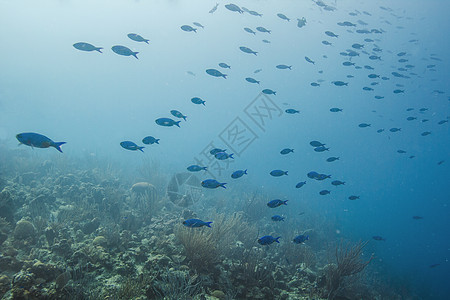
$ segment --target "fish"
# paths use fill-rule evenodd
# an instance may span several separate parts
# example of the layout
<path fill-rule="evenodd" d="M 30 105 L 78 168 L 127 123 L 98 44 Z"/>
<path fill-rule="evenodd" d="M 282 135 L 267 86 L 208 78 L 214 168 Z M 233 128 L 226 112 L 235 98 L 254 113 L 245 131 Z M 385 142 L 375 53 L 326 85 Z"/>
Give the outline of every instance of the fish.
<path fill-rule="evenodd" d="M 288 17 L 281 13 L 278 13 L 277 16 L 282 19 L 287 21 L 291 21 L 290 20 Z"/>
<path fill-rule="evenodd" d="M 249 33 L 256 35 L 256 31 L 255 33 L 251 28 L 245 27 L 244 30 Z"/>
<path fill-rule="evenodd" d="M 310 144 L 311 146 L 316 147 L 321 147 L 327 145 L 325 144 L 324 144 L 318 141 L 311 141 Z"/>
<path fill-rule="evenodd" d="M 342 63 L 342 65 L 347 66 L 351 66 L 355 65 L 355 63 L 348 61 L 346 61 Z"/>
<path fill-rule="evenodd" d="M 358 127 L 363 128 L 369 127 L 372 125 L 370 124 L 364 123 L 360 123 L 358 126 Z"/>
<path fill-rule="evenodd" d="M 325 160 L 328 162 L 333 162 L 340 159 L 338 158 L 340 157 L 330 157 Z"/>
<path fill-rule="evenodd" d="M 201 182 L 202 187 L 206 188 L 213 189 L 220 187 L 226 188 L 225 185 L 227 183 L 221 183 L 214 179 L 206 179 Z"/>
<path fill-rule="evenodd" d="M 256 74 L 262 71 L 262 69 L 258 69 L 253 72 L 255 74 Z"/>
<path fill-rule="evenodd" d="M 325 34 L 328 36 L 337 38 L 339 36 L 330 31 L 325 31 Z"/>
<path fill-rule="evenodd" d="M 157 139 L 152 136 L 148 136 L 144 138 L 143 138 L 142 142 L 145 144 L 149 145 L 150 144 L 159 144 L 160 139 Z"/>
<path fill-rule="evenodd" d="M 226 8 L 231 11 L 234 12 L 236 12 L 243 13 L 243 9 L 242 11 L 241 8 L 238 6 L 234 4 L 230 3 L 231 4 L 226 4 L 225 7 Z"/>
<path fill-rule="evenodd" d="M 297 236 L 293 239 L 293 242 L 296 244 L 301 244 L 305 242 L 307 240 L 309 240 L 309 236 L 307 235 L 299 235 Z"/>
<path fill-rule="evenodd" d="M 271 43 L 269 40 L 264 39 L 264 40 L 261 41 L 268 44 Z"/>
<path fill-rule="evenodd" d="M 368 57 L 370 58 L 368 59 L 373 60 L 381 60 L 381 57 L 380 56 L 372 55 Z"/>
<path fill-rule="evenodd" d="M 198 30 L 189 25 L 183 25 L 180 27 L 183 31 L 188 32 L 192 32 L 192 31 L 196 33 L 197 31 Z"/>
<path fill-rule="evenodd" d="M 194 25 L 203 29 L 204 29 L 204 26 L 198 22 L 193 22 L 193 26 Z"/>
<path fill-rule="evenodd" d="M 319 83 L 313 82 L 309 84 L 314 87 L 318 87 L 321 85 Z"/>
<path fill-rule="evenodd" d="M 243 170 L 238 170 L 234 172 L 231 174 L 231 178 L 236 179 L 237 179 L 247 174 L 247 169 Z"/>
<path fill-rule="evenodd" d="M 219 3 L 215 3 L 217 4 L 208 12 L 212 14 L 213 13 L 216 11 L 219 5 Z"/>
<path fill-rule="evenodd" d="M 279 169 L 275 170 L 272 170 L 270 173 L 271 176 L 275 177 L 279 177 L 284 175 L 288 175 L 288 171 L 278 170 Z"/>
<path fill-rule="evenodd" d="M 379 76 L 381 75 L 373 74 L 369 74 L 368 77 L 369 78 L 373 79 L 381 77 Z"/>
<path fill-rule="evenodd" d="M 270 89 L 266 89 L 262 90 L 262 93 L 269 95 L 276 95 L 276 91 L 274 91 Z"/>
<path fill-rule="evenodd" d="M 379 100 L 384 98 L 384 96 L 381 96 L 377 95 L 375 96 L 374 97 L 374 98 Z"/>
<path fill-rule="evenodd" d="M 214 154 L 215 158 L 219 160 L 225 160 L 229 158 L 234 159 L 233 154 L 234 153 L 228 154 L 225 152 L 216 152 L 218 153 Z"/>
<path fill-rule="evenodd" d="M 303 187 L 306 183 L 306 181 L 301 182 L 297 183 L 295 187 L 298 188 L 299 188 Z"/>
<path fill-rule="evenodd" d="M 104 49 L 101 47 L 97 47 L 91 44 L 84 42 L 80 42 L 73 44 L 73 47 L 79 50 L 84 51 L 90 52 L 91 51 L 96 51 L 100 53 L 102 53 L 101 49 Z"/>
<path fill-rule="evenodd" d="M 336 108 L 330 108 L 330 112 L 342 112 L 343 110 L 344 109 Z"/>
<path fill-rule="evenodd" d="M 395 132 L 401 131 L 401 128 L 390 128 L 389 131 L 394 133 Z"/>
<path fill-rule="evenodd" d="M 191 71 L 187 71 L 186 73 L 193 76 L 196 76 L 196 74 Z"/>
<path fill-rule="evenodd" d="M 220 152 L 226 152 L 226 149 L 214 148 L 210 150 L 210 154 L 213 155 L 214 155 Z"/>
<path fill-rule="evenodd" d="M 170 127 L 174 125 L 178 127 L 180 127 L 179 125 L 180 121 L 174 121 L 173 119 L 167 118 L 159 118 L 155 120 L 156 124 L 160 125 L 161 126 Z"/>
<path fill-rule="evenodd" d="M 277 65 L 276 68 L 279 69 L 287 69 L 291 70 L 292 68 L 292 66 L 285 65 L 283 64 L 279 64 L 281 65 Z"/>
<path fill-rule="evenodd" d="M 176 110 L 171 110 L 170 113 L 175 117 L 184 119 L 185 122 L 187 117 L 188 116 L 183 115 L 180 111 Z"/>
<path fill-rule="evenodd" d="M 265 28 L 260 26 L 261 27 L 257 27 L 256 30 L 263 33 L 268 33 L 270 34 L 271 32 L 272 31 Z"/>
<path fill-rule="evenodd" d="M 248 11 L 248 12 L 250 15 L 262 17 L 262 14 L 259 13 L 255 11 Z"/>
<path fill-rule="evenodd" d="M 378 128 L 377 133 L 380 133 L 384 131 L 384 129 L 379 129 Z"/>
<path fill-rule="evenodd" d="M 283 205 L 287 205 L 287 201 L 289 200 L 284 200 L 284 201 L 279 199 L 275 199 L 270 201 L 267 203 L 267 206 L 271 208 L 275 208 L 280 206 Z"/>
<path fill-rule="evenodd" d="M 329 151 L 330 148 L 329 148 L 322 146 L 318 146 L 320 147 L 315 147 L 314 150 L 316 152 L 320 152 Z"/>
<path fill-rule="evenodd" d="M 298 110 L 292 109 L 286 109 L 285 112 L 289 114 L 293 114 L 300 113 Z"/>
<path fill-rule="evenodd" d="M 331 175 L 321 174 L 317 174 L 313 179 L 320 181 L 324 180 L 328 178 L 331 178 Z"/>
<path fill-rule="evenodd" d="M 368 91 L 374 91 L 374 89 L 370 87 L 363 87 L 363 90 Z"/>
<path fill-rule="evenodd" d="M 355 200 L 360 199 L 360 196 L 352 195 L 347 198 L 350 200 Z"/>
<path fill-rule="evenodd" d="M 57 150 L 62 153 L 60 146 L 66 143 L 67 142 L 55 142 L 49 138 L 43 135 L 37 133 L 27 132 L 25 133 L 20 133 L 16 135 L 16 139 L 22 144 L 29 146 L 33 148 L 35 147 L 38 148 L 46 148 L 53 147 Z"/>
<path fill-rule="evenodd" d="M 337 186 L 341 185 L 345 185 L 345 182 L 337 180 L 335 180 L 331 182 L 332 185 Z"/>
<path fill-rule="evenodd" d="M 348 86 L 348 83 L 341 81 L 332 81 L 331 83 L 335 85 L 336 86 Z"/>
<path fill-rule="evenodd" d="M 323 39 L 322 44 L 329 46 L 330 46 L 333 44 L 325 40 L 324 41 Z"/>
<path fill-rule="evenodd" d="M 298 18 L 297 19 L 297 27 L 300 28 L 304 27 L 306 24 L 307 23 L 305 17 L 300 18 L 302 19 Z"/>
<path fill-rule="evenodd" d="M 280 221 L 284 221 L 285 219 L 284 217 L 277 215 L 275 215 L 271 217 L 272 220 L 277 222 Z"/>
<path fill-rule="evenodd" d="M 356 27 L 356 24 L 352 23 L 348 21 L 343 21 L 345 22 L 338 22 L 337 25 L 341 26 Z"/>
<path fill-rule="evenodd" d="M 442 125 L 449 122 L 447 121 L 449 120 L 442 120 L 437 123 L 438 125 Z"/>
<path fill-rule="evenodd" d="M 244 79 L 247 80 L 245 81 L 252 83 L 260 84 L 260 81 L 257 80 L 253 78 L 249 77 L 248 77 Z"/>
<path fill-rule="evenodd" d="M 310 57 L 305 56 L 305 60 L 310 63 L 313 64 L 315 64 L 315 62 L 309 58 Z"/>
<path fill-rule="evenodd" d="M 293 150 L 295 149 L 286 148 L 282 150 L 281 149 L 280 154 L 284 155 L 288 154 L 295 151 Z"/>
<path fill-rule="evenodd" d="M 254 54 L 256 56 L 258 52 L 256 52 L 251 49 L 247 47 L 242 46 L 238 48 L 242 51 L 242 52 L 250 54 Z"/>
<path fill-rule="evenodd" d="M 421 136 L 426 136 L 431 134 L 431 132 L 430 131 L 426 131 L 422 133 L 421 132 Z"/>
<path fill-rule="evenodd" d="M 386 239 L 380 236 L 373 236 L 372 238 L 377 241 L 386 241 Z"/>
<path fill-rule="evenodd" d="M 207 74 L 212 76 L 215 77 L 222 77 L 226 79 L 227 74 L 224 74 L 219 71 L 220 70 L 214 69 L 207 69 L 206 72 Z"/>
<path fill-rule="evenodd" d="M 113 52 L 114 52 L 119 55 L 126 56 L 133 56 L 137 59 L 138 59 L 137 54 L 140 52 L 134 52 L 130 49 L 124 46 L 118 45 L 116 45 L 111 48 Z"/>
<path fill-rule="evenodd" d="M 191 100 L 192 103 L 197 104 L 203 104 L 205 107 L 205 102 L 207 102 L 198 97 L 193 97 Z"/>
<path fill-rule="evenodd" d="M 279 243 L 279 240 L 278 240 L 280 237 L 273 238 L 275 237 L 269 235 L 268 236 L 264 236 L 258 239 L 258 243 L 262 245 L 269 245 L 275 242 Z"/>
<path fill-rule="evenodd" d="M 138 34 L 132 33 L 130 33 L 126 36 L 132 40 L 138 42 L 146 42 L 144 43 L 149 44 L 149 40 L 144 38 Z"/>
<path fill-rule="evenodd" d="M 122 141 L 121 143 L 120 141 L 120 146 L 124 148 L 125 149 L 133 151 L 139 150 L 139 151 L 143 152 L 143 150 L 141 150 L 145 148 L 146 147 L 136 145 L 134 142 L 128 141 Z"/>
<path fill-rule="evenodd" d="M 219 63 L 218 65 L 223 68 L 226 68 L 231 69 L 231 66 L 227 65 L 229 64 L 223 63 Z"/>
<path fill-rule="evenodd" d="M 397 56 L 401 57 L 407 54 L 406 52 L 401 52 L 397 53 Z"/>
<path fill-rule="evenodd" d="M 353 45 L 352 43 L 352 48 L 357 49 L 359 50 L 364 48 L 364 45 L 356 43 L 354 43 Z"/>
<path fill-rule="evenodd" d="M 207 167 L 203 167 L 198 165 L 192 165 L 188 167 L 187 166 L 187 170 L 191 172 L 195 172 L 202 171 L 202 170 L 207 171 Z"/>
<path fill-rule="evenodd" d="M 321 195 L 326 195 L 330 194 L 330 191 L 328 190 L 322 190 L 318 193 Z"/>
<path fill-rule="evenodd" d="M 194 228 L 196 228 L 206 226 L 211 228 L 210 224 L 214 223 L 212 222 L 205 222 L 199 219 L 189 219 L 184 221 L 183 220 L 182 224 L 187 227 Z"/>

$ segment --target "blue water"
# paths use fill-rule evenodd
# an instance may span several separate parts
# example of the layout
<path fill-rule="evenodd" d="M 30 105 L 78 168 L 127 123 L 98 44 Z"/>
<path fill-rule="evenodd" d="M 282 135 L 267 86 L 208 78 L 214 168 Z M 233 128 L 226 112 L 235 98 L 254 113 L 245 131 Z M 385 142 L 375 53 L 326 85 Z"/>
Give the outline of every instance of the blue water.
<path fill-rule="evenodd" d="M 32 131 L 44 134 L 56 141 L 66 141 L 63 155 L 82 159 L 87 156 L 105 157 L 131 168 L 139 166 L 144 156 L 158 161 L 167 172 L 179 172 L 200 158 L 202 163 L 209 164 L 201 153 L 212 145 L 237 151 L 235 160 L 219 172 L 211 166 L 209 176 L 227 182 L 232 169 L 249 169 L 242 188 L 259 189 L 289 200 L 293 210 L 312 212 L 334 222 L 335 234 L 330 239 L 370 240 L 369 248 L 376 258 L 373 263 L 398 285 L 407 285 L 424 299 L 446 299 L 449 294 L 450 209 L 448 205 L 450 197 L 450 133 L 448 123 L 438 124 L 441 120 L 449 120 L 449 2 L 444 0 L 384 1 L 329 1 L 336 11 L 326 11 L 312 1 L 240 1 L 235 4 L 263 13 L 262 17 L 230 12 L 221 1 L 216 13 L 208 13 L 216 1 L 0 1 L 0 138 L 6 147 L 17 148 L 16 133 Z M 146 146 L 144 154 L 124 150 L 118 144 L 124 140 L 139 142 L 148 134 L 162 139 L 158 147 Z M 170 117 L 170 109 L 177 109 L 188 116 L 187 122 L 181 121 L 181 128 L 164 128 L 155 124 L 155 118 Z M 350 58 L 341 56 L 354 43 L 364 44 L 365 52 L 350 60 L 363 69 L 341 65 Z M 333 187 L 329 179 L 318 183 L 305 175 L 313 170 L 346 182 L 344 186 Z M 139 53 L 139 58 L 120 56 L 111 51 L 112 45 L 124 45 Z M 103 53 L 78 51 L 72 45 L 77 42 L 87 42 L 104 48 Z M 262 108 L 264 123 L 250 112 L 264 101 L 273 109 L 269 113 Z M 316 153 L 308 143 L 316 139 L 330 147 L 330 152 Z M 200 22 L 205 28 L 198 28 L 197 33 L 181 31 L 180 26 Z M 133 42 L 127 36 L 132 31 L 150 40 L 149 44 Z M 264 26 L 273 32 L 249 34 L 242 28 Z M 228 75 L 226 79 L 209 76 L 204 70 L 214 68 Z M 274 169 L 289 170 L 288 177 L 273 178 L 268 173 Z M 358 34 L 355 29 L 382 29 L 384 33 Z M 257 56 L 240 52 L 239 46 L 246 46 L 258 52 Z M 233 129 L 246 130 L 242 139 L 233 140 Z M 191 104 L 191 97 L 206 99 L 206 106 Z M 368 79 L 371 73 L 387 76 L 390 80 Z M 296 18 L 306 17 L 307 25 L 298 29 Z M 293 148 L 295 152 L 285 156 L 278 154 L 282 148 Z M 275 89 L 276 95 L 260 95 L 263 88 Z M 260 85 L 245 82 L 245 76 L 262 81 Z M 352 21 L 357 27 L 337 26 L 342 21 Z M 348 82 L 348 86 L 339 87 L 330 83 L 337 80 Z M 283 13 L 291 18 L 290 22 L 277 18 L 276 13 Z M 278 64 L 292 65 L 292 70 L 275 69 Z M 299 109 L 299 114 L 289 115 L 284 112 L 288 108 Z M 396 69 L 408 64 L 415 66 L 402 73 Z M 393 71 L 408 75 L 409 79 L 393 77 Z M 330 164 L 324 160 L 331 155 L 341 158 Z M 232 193 L 238 190 L 230 181 L 226 192 Z M 299 190 L 294 188 L 296 183 L 306 180 L 307 184 Z M 334 32 L 339 38 L 330 38 L 323 33 L 328 30 Z M 221 61 L 229 64 L 232 69 L 222 69 L 218 65 Z M 321 189 L 330 189 L 331 195 L 318 195 Z M 360 195 L 360 200 L 351 201 L 346 198 L 351 195 Z M 331 113 L 330 107 L 341 107 L 343 112 Z M 380 55 L 381 60 L 369 60 L 368 55 Z M 387 241 L 374 241 L 371 236 L 382 236 Z M 52 148 L 40 155 L 52 157 Z M 309 84 L 323 79 L 318 88 Z M 305 61 L 305 55 L 315 61 L 314 65 Z M 402 128 L 400 132 L 389 132 L 392 127 Z M 363 86 L 372 87 L 375 91 L 363 91 Z M 372 124 L 367 128 L 357 127 L 361 123 Z M 402 89 L 405 93 L 393 94 L 394 89 Z M 323 40 L 331 41 L 332 46 L 322 45 Z M 365 70 L 364 65 L 371 65 L 376 70 Z M 358 19 L 367 22 L 367 27 L 357 23 Z M 401 58 L 408 59 L 404 64 L 397 61 Z M 405 120 L 410 116 L 418 117 L 412 121 Z M 373 52 L 375 45 L 383 52 Z M 432 132 L 427 136 L 420 136 L 425 131 Z M 414 221 L 415 214 L 424 218 Z M 405 57 L 396 56 L 404 50 Z"/>

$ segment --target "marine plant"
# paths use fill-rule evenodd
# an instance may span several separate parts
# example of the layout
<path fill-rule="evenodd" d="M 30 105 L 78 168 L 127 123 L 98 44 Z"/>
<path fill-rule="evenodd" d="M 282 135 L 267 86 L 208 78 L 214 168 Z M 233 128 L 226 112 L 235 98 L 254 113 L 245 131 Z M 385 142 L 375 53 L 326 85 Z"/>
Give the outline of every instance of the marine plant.
<path fill-rule="evenodd" d="M 201 282 L 197 274 L 192 275 L 187 272 L 176 270 L 167 270 L 160 274 L 154 284 L 153 288 L 156 294 L 162 299 L 175 299 L 184 300 L 191 299 L 195 296 L 201 292 L 200 286 Z"/>
<path fill-rule="evenodd" d="M 195 269 L 198 272 L 206 272 L 211 273 L 215 268 L 216 263 L 219 261 L 219 253 L 217 247 L 217 241 L 209 228 L 204 228 L 200 229 L 194 228 L 186 228 L 180 225 L 175 230 L 175 235 L 180 242 L 184 246 L 185 253 L 191 267 Z"/>
<path fill-rule="evenodd" d="M 328 299 L 334 299 L 343 287 L 343 283 L 346 277 L 352 276 L 357 274 L 364 270 L 365 267 L 370 263 L 373 258 L 373 256 L 368 260 L 364 262 L 361 258 L 362 252 L 368 241 L 364 242 L 360 241 L 356 244 L 352 245 L 348 242 L 345 246 L 342 241 L 338 246 L 337 244 L 335 251 L 336 265 L 332 264 L 326 267 L 326 285 L 328 294 L 327 295 Z"/>

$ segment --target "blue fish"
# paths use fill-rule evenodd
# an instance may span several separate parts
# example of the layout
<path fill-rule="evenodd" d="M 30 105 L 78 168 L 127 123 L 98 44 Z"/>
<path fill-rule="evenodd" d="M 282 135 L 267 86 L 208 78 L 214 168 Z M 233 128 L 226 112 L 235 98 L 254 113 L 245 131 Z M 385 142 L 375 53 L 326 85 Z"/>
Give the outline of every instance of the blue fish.
<path fill-rule="evenodd" d="M 288 154 L 295 151 L 293 150 L 295 149 L 286 148 L 282 150 L 281 149 L 280 154 L 284 155 Z"/>
<path fill-rule="evenodd" d="M 270 89 L 265 89 L 261 92 L 268 95 L 276 95 L 276 91 L 274 91 Z"/>
<path fill-rule="evenodd" d="M 118 45 L 116 45 L 111 48 L 113 52 L 114 52 L 119 55 L 126 56 L 133 56 L 137 59 L 138 59 L 137 54 L 140 52 L 134 52 L 130 49 L 124 46 Z"/>
<path fill-rule="evenodd" d="M 279 199 L 275 199 L 270 201 L 267 203 L 267 206 L 271 208 L 275 208 L 280 206 L 283 205 L 287 205 L 287 201 L 289 200 L 284 200 L 284 201 Z"/>
<path fill-rule="evenodd" d="M 247 169 L 245 170 L 238 170 L 232 173 L 231 177 L 234 179 L 236 179 L 242 177 L 242 176 L 247 174 Z"/>
<path fill-rule="evenodd" d="M 216 77 L 222 77 L 226 79 L 227 74 L 223 74 L 223 73 L 216 69 L 207 69 L 206 72 L 209 75 Z"/>
<path fill-rule="evenodd" d="M 239 47 L 240 50 L 245 53 L 257 55 L 258 52 L 256 52 L 251 49 L 247 47 Z"/>
<path fill-rule="evenodd" d="M 207 168 L 208 167 L 202 167 L 198 165 L 192 165 L 188 167 L 187 166 L 187 170 L 191 172 L 197 172 L 203 170 L 205 170 L 206 172 Z"/>
<path fill-rule="evenodd" d="M 198 97 L 195 97 L 191 99 L 191 102 L 195 104 L 201 104 L 205 105 L 205 101 Z"/>
<path fill-rule="evenodd" d="M 259 84 L 261 82 L 256 80 L 256 79 L 249 77 L 245 78 L 245 79 L 247 82 Z"/>
<path fill-rule="evenodd" d="M 144 43 L 148 44 L 149 40 L 144 38 L 138 34 L 132 33 L 127 34 L 127 36 L 132 40 L 138 42 L 146 42 Z"/>
<path fill-rule="evenodd" d="M 275 215 L 270 218 L 274 221 L 284 221 L 285 219 L 284 217 L 277 215 Z"/>
<path fill-rule="evenodd" d="M 307 235 L 300 235 L 296 236 L 293 240 L 294 243 L 299 244 L 303 243 L 307 240 L 309 240 L 309 236 Z"/>
<path fill-rule="evenodd" d="M 262 245 L 269 245 L 275 242 L 279 243 L 278 239 L 281 237 L 274 238 L 273 236 L 264 236 L 258 239 L 258 243 Z"/>
<path fill-rule="evenodd" d="M 289 114 L 293 114 L 300 113 L 298 110 L 292 109 L 286 109 L 285 112 Z"/>
<path fill-rule="evenodd" d="M 16 135 L 17 140 L 22 144 L 33 147 L 40 148 L 46 148 L 53 147 L 62 153 L 60 146 L 66 143 L 67 142 L 55 142 L 43 135 L 35 133 L 20 133 Z"/>
<path fill-rule="evenodd" d="M 211 228 L 210 224 L 213 222 L 205 222 L 199 219 L 189 219 L 182 222 L 184 226 L 192 228 L 196 228 L 206 226 Z"/>
<path fill-rule="evenodd" d="M 216 159 L 221 160 L 225 160 L 229 158 L 234 159 L 233 154 L 232 152 L 232 154 L 228 154 L 225 152 L 218 152 L 214 155 Z"/>
<path fill-rule="evenodd" d="M 226 183 L 221 183 L 214 179 L 207 179 L 203 181 L 202 180 L 201 184 L 204 188 L 208 188 L 213 189 L 219 187 L 227 188 L 225 186 Z"/>
<path fill-rule="evenodd" d="M 73 44 L 73 47 L 79 50 L 84 51 L 89 51 L 87 52 L 93 51 L 97 51 L 101 53 L 103 52 L 100 50 L 104 48 L 100 47 L 95 47 L 94 45 L 87 43 L 83 42 L 80 42 Z"/>
<path fill-rule="evenodd" d="M 330 194 L 330 191 L 328 190 L 322 190 L 318 193 L 321 195 L 325 195 Z"/>
<path fill-rule="evenodd" d="M 173 119 L 167 118 L 159 118 L 155 120 L 156 123 L 161 126 L 170 127 L 174 125 L 178 126 L 176 127 L 180 127 L 179 125 L 180 121 L 174 121 Z"/>
<path fill-rule="evenodd" d="M 152 136 L 148 136 L 144 138 L 143 138 L 142 142 L 145 144 L 159 144 L 159 140 L 161 139 L 157 139 Z"/>
<path fill-rule="evenodd" d="M 210 149 L 210 154 L 213 155 L 215 155 L 220 152 L 226 152 L 226 149 L 214 148 L 211 150 Z"/>
<path fill-rule="evenodd" d="M 271 176 L 278 177 L 285 175 L 288 175 L 288 171 L 278 170 L 272 170 L 270 173 Z"/>
<path fill-rule="evenodd" d="M 329 148 L 322 146 L 318 146 L 320 147 L 315 147 L 314 150 L 316 152 L 320 152 L 329 151 L 330 148 Z"/>
<path fill-rule="evenodd" d="M 134 142 L 128 141 L 124 141 L 119 144 L 125 149 L 134 151 L 138 150 L 142 152 L 144 151 L 142 150 L 144 147 L 136 145 Z"/>
<path fill-rule="evenodd" d="M 301 182 L 297 183 L 296 188 L 300 188 L 306 184 L 306 181 Z"/>
<path fill-rule="evenodd" d="M 188 25 L 184 25 L 180 27 L 183 31 L 190 32 L 194 31 L 195 32 L 198 30 Z"/>
<path fill-rule="evenodd" d="M 170 113 L 174 116 L 178 118 L 180 118 L 184 119 L 185 122 L 187 117 L 188 116 L 183 115 L 180 111 L 176 110 L 171 110 Z"/>

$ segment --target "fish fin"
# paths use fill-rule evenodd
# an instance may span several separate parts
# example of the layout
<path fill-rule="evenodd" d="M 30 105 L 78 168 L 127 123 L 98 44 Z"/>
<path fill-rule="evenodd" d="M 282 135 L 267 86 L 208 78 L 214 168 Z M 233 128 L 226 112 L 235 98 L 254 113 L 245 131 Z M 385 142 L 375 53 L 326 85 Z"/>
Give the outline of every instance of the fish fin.
<path fill-rule="evenodd" d="M 275 237 L 275 242 L 280 243 L 278 240 L 280 238 L 281 238 L 281 236 L 276 238 Z"/>
<path fill-rule="evenodd" d="M 221 183 L 220 186 L 226 189 L 225 184 L 227 183 Z"/>
<path fill-rule="evenodd" d="M 143 149 L 146 147 L 141 146 L 137 148 L 139 149 L 138 150 L 144 153 L 145 152 L 141 149 Z"/>
<path fill-rule="evenodd" d="M 222 74 L 222 77 L 226 79 L 227 79 L 227 76 L 226 78 L 227 74 Z"/>
<path fill-rule="evenodd" d="M 179 124 L 181 121 L 178 121 L 174 123 L 177 127 L 180 127 Z"/>
<path fill-rule="evenodd" d="M 63 153 L 60 147 L 62 145 L 66 143 L 67 142 L 57 142 L 52 145 L 52 146 L 58 150 L 59 152 Z"/>
<path fill-rule="evenodd" d="M 210 224 L 213 222 L 206 222 L 205 226 L 206 224 L 206 226 L 211 228 Z"/>
<path fill-rule="evenodd" d="M 288 171 L 285 171 L 285 175 L 288 175 Z"/>
<path fill-rule="evenodd" d="M 104 53 L 100 50 L 104 48 L 101 47 L 98 47 L 94 50 L 99 52 L 102 53 Z"/>
<path fill-rule="evenodd" d="M 149 44 L 149 40 L 147 39 L 143 41 L 147 44 Z"/>
<path fill-rule="evenodd" d="M 156 139 L 155 143 L 158 144 L 159 144 L 159 140 L 161 139 Z"/>
<path fill-rule="evenodd" d="M 137 59 L 138 59 L 137 54 L 140 52 L 133 52 L 132 55 Z"/>
<path fill-rule="evenodd" d="M 247 169 L 245 169 L 244 172 L 244 174 L 247 174 Z"/>
<path fill-rule="evenodd" d="M 282 203 L 285 205 L 287 205 L 287 201 L 288 201 L 290 200 L 286 200 Z"/>

